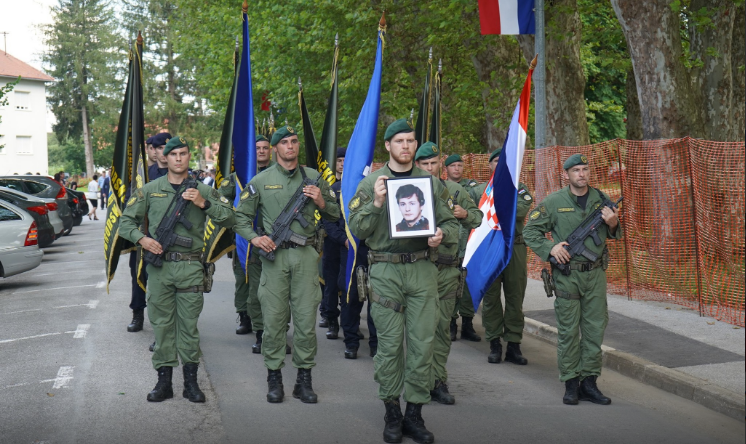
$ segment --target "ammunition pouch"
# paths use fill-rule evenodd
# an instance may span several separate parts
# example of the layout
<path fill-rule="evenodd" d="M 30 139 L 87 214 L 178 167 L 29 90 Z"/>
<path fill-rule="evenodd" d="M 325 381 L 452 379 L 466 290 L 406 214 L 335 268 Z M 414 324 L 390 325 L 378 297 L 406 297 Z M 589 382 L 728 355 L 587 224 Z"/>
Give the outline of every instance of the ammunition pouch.
<path fill-rule="evenodd" d="M 210 293 L 213 285 L 213 277 L 215 270 L 215 263 L 203 263 L 204 281 L 204 288 L 203 293 Z"/>
<path fill-rule="evenodd" d="M 463 296 L 464 290 L 466 283 L 467 269 L 462 267 L 460 267 L 460 271 L 461 273 L 459 277 L 459 282 L 458 287 L 456 291 L 456 298 L 459 299 Z M 462 262 L 461 260 L 460 263 Z"/>
<path fill-rule="evenodd" d="M 192 238 L 176 235 L 175 236 L 174 245 L 177 245 L 186 248 L 190 248 L 192 245 Z"/>
<path fill-rule="evenodd" d="M 601 259 L 602 263 L 602 267 L 605 272 L 608 268 L 610 261 L 610 257 L 608 247 L 604 247 L 604 248 Z"/>
<path fill-rule="evenodd" d="M 453 256 L 438 254 L 435 264 L 439 266 L 458 267 L 460 266 L 460 258 L 457 256 Z"/>
<path fill-rule="evenodd" d="M 316 234 L 316 241 L 314 245 L 317 253 L 322 254 L 326 235 L 326 231 L 323 224 L 318 224 Z"/>
<path fill-rule="evenodd" d="M 417 251 L 419 252 L 405 253 L 391 253 L 368 251 L 368 261 L 370 265 L 381 262 L 388 262 L 396 264 L 399 263 L 413 263 L 420 260 L 429 258 L 430 254 L 428 250 Z"/>
<path fill-rule="evenodd" d="M 365 301 L 372 292 L 370 284 L 369 273 L 368 268 L 364 266 L 359 266 L 355 269 L 357 282 L 358 296 L 359 302 Z"/>

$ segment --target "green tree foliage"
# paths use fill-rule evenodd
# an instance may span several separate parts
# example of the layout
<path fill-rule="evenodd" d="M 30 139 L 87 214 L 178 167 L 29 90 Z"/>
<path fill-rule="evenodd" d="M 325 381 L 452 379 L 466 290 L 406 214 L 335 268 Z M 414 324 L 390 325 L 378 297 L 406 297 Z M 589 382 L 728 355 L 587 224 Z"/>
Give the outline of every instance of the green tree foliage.
<path fill-rule="evenodd" d="M 61 144 L 55 133 L 47 133 L 48 161 L 49 171 L 58 171 L 62 170 L 74 173 L 85 171 L 86 166 L 84 150 L 84 144 L 80 138 L 76 139 L 70 137 L 63 139 Z M 112 163 L 110 158 L 105 164 Z"/>
<path fill-rule="evenodd" d="M 124 44 L 118 37 L 113 9 L 107 0 L 59 0 L 59 5 L 52 8 L 54 23 L 42 27 L 49 50 L 43 58 L 49 73 L 57 80 L 48 87 L 48 100 L 57 121 L 53 129 L 59 140 L 78 139 L 92 146 L 94 150 L 105 150 L 113 143 L 114 133 L 112 126 L 116 124 L 118 112 L 116 96 L 122 89 Z M 90 140 L 83 140 L 84 132 L 89 126 Z M 91 153 L 91 162 L 95 161 L 96 156 Z"/>

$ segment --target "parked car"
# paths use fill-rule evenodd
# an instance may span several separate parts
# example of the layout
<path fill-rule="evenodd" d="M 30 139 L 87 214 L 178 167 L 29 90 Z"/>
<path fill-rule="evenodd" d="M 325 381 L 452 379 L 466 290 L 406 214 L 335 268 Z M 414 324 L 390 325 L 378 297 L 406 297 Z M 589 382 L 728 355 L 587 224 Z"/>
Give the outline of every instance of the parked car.
<path fill-rule="evenodd" d="M 0 201 L 0 276 L 5 278 L 36 268 L 41 264 L 44 253 L 38 246 L 38 235 L 36 222 L 27 212 L 16 206 L 4 201 Z"/>
<path fill-rule="evenodd" d="M 62 237 L 66 232 L 63 220 L 62 219 L 59 214 L 59 206 L 56 198 L 45 198 L 23 192 L 23 190 L 27 188 L 35 188 L 38 186 L 46 187 L 46 185 L 32 183 L 29 187 L 24 187 L 23 181 L 4 181 L 0 178 L 0 187 L 2 187 L 8 192 L 14 192 L 24 196 L 28 196 L 45 202 L 46 205 L 49 212 L 48 216 L 56 234 L 56 239 Z M 7 187 L 3 184 L 7 182 Z"/>
<path fill-rule="evenodd" d="M 36 197 L 15 191 L 4 187 L 0 187 L 0 199 L 16 206 L 28 212 L 34 219 L 37 223 L 38 239 L 39 247 L 44 248 L 50 246 L 56 238 L 56 233 L 54 228 L 49 219 L 49 211 L 45 202 Z"/>
<path fill-rule="evenodd" d="M 83 216 L 88 215 L 88 206 L 84 193 L 73 190 L 69 188 L 66 188 L 68 199 L 68 206 L 70 207 L 73 220 L 73 226 L 79 226 L 82 222 Z"/>
<path fill-rule="evenodd" d="M 48 198 L 54 198 L 58 207 L 58 214 L 63 223 L 64 227 L 63 235 L 68 235 L 71 231 L 74 225 L 71 211 L 67 203 L 67 191 L 59 182 L 48 176 L 25 175 L 23 176 L 4 176 L 0 177 L 0 186 L 11 188 L 39 197 Z"/>

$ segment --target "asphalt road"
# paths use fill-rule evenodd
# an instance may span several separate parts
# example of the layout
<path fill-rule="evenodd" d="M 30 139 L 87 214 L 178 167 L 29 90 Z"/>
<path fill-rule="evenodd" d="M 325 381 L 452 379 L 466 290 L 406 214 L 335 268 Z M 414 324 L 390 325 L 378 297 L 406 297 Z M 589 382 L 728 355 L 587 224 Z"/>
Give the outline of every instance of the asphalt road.
<path fill-rule="evenodd" d="M 322 329 L 317 329 L 319 350 L 313 376 L 319 404 L 305 405 L 290 396 L 296 373 L 288 356 L 283 374 L 287 399 L 281 404 L 266 403 L 266 373 L 261 356 L 249 352 L 255 335 L 235 336 L 235 315 L 233 307 L 233 277 L 227 258 L 219 262 L 213 292 L 207 295 L 200 325 L 204 362 L 200 369 L 200 382 L 209 402 L 196 405 L 181 397 L 181 369 L 174 372 L 175 398 L 162 403 L 148 403 L 144 397 L 157 381 L 147 348 L 154 338 L 147 320 L 144 332 L 128 334 L 130 279 L 125 256 L 107 295 L 102 256 L 103 221 L 85 222 L 45 251 L 44 263 L 36 270 L 0 281 L 0 443 L 245 443 L 382 443 L 383 412 L 372 376 L 372 363 L 365 340 L 357 361 L 343 359 L 344 342 L 327 340 Z M 487 364 L 488 343 L 455 342 L 448 365 L 451 392 L 458 398 L 455 406 L 430 405 L 422 408 L 426 423 L 439 443 L 546 442 L 662 443 L 745 442 L 746 435 L 743 422 L 720 415 L 704 407 L 606 370 L 598 382 L 602 390 L 614 400 L 610 407 L 584 403 L 578 406 L 562 405 L 563 386 L 557 379 L 555 348 L 529 336 L 521 347 L 530 362 L 526 367 Z"/>

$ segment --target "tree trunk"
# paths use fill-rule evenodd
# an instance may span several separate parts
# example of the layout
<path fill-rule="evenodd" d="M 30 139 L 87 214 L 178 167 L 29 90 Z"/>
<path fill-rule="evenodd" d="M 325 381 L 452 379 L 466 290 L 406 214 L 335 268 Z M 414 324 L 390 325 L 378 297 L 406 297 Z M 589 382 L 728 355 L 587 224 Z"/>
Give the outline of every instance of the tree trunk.
<path fill-rule="evenodd" d="M 482 90 L 483 107 L 485 116 L 485 123 L 483 133 L 487 151 L 491 152 L 502 147 L 506 138 L 514 109 L 520 95 L 520 89 L 516 89 L 514 84 L 517 79 L 525 75 L 525 70 L 521 71 L 517 67 L 524 66 L 523 59 L 519 48 L 514 39 L 503 36 L 492 38 L 480 50 L 473 53 L 471 59 L 479 79 L 485 86 Z M 517 63 L 505 63 L 512 59 Z"/>
<path fill-rule="evenodd" d="M 679 26 L 679 19 L 670 6 L 670 0 L 611 0 L 612 4 L 625 36 L 632 61 L 640 106 L 644 139 L 676 138 L 689 135 L 693 137 L 704 137 L 704 114 L 696 99 L 688 74 L 681 60 L 682 50 Z"/>
<path fill-rule="evenodd" d="M 701 102 L 704 106 L 705 128 L 705 139 L 716 141 L 724 141 L 731 140 L 733 121 L 733 84 L 732 55 L 731 49 L 733 40 L 735 6 L 731 0 L 692 0 L 691 11 L 698 11 L 703 8 L 708 8 L 711 25 L 696 25 L 696 20 L 692 26 L 690 47 L 692 54 L 702 61 L 702 67 L 693 70 L 694 92 L 701 95 Z M 743 27 L 738 32 L 743 37 Z"/>
<path fill-rule="evenodd" d="M 642 121 L 640 113 L 640 104 L 637 91 L 634 72 L 632 68 L 627 71 L 626 88 L 626 139 L 631 140 L 643 140 L 642 125 Z"/>
<path fill-rule="evenodd" d="M 90 132 L 87 111 L 85 103 L 81 110 L 82 117 L 83 133 L 83 137 L 85 153 L 86 169 L 86 178 L 92 178 L 94 171 L 93 155 Z"/>
<path fill-rule="evenodd" d="M 728 140 L 733 141 L 744 141 L 746 137 L 746 45 L 746 35 L 743 30 L 746 29 L 746 4 L 742 3 L 735 11 L 735 14 L 732 37 L 733 39 L 731 49 L 731 64 L 733 76 L 733 98 L 731 134 Z"/>

